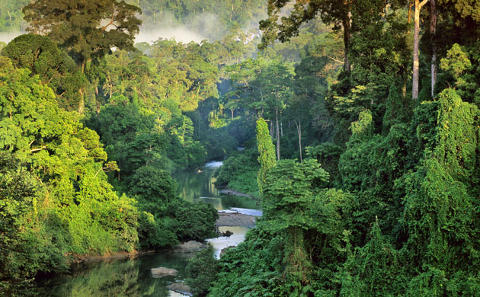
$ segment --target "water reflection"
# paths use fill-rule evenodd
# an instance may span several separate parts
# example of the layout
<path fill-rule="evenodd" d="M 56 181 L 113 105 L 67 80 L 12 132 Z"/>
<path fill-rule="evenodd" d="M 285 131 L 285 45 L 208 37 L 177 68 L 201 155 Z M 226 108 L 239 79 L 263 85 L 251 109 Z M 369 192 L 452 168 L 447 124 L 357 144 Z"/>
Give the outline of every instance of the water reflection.
<path fill-rule="evenodd" d="M 68 297 L 117 296 L 121 297 L 125 296 L 147 296 L 154 297 L 185 296 L 171 291 L 165 287 L 177 279 L 184 279 L 185 275 L 185 266 L 188 259 L 182 254 L 166 253 L 141 256 L 136 259 L 117 260 L 109 262 L 102 262 L 88 265 L 89 267 L 79 267 L 78 272 L 75 272 L 71 275 L 63 276 L 48 280 L 39 280 L 33 290 L 37 292 L 36 296 Z M 161 266 L 176 269 L 180 272 L 176 277 L 154 278 L 151 275 L 150 269 Z"/>
<path fill-rule="evenodd" d="M 147 255 L 132 259 L 105 261 L 77 267 L 71 275 L 58 275 L 52 278 L 40 279 L 26 287 L 14 289 L 13 293 L 6 296 L 59 297 L 108 297 L 112 296 L 119 297 L 129 296 L 136 297 L 176 297 L 184 295 L 168 290 L 167 286 L 174 282 L 185 280 L 185 268 L 188 260 L 184 254 L 170 252 L 166 253 Z M 235 207 L 249 209 L 259 209 L 260 205 L 257 200 L 242 197 L 226 196 L 218 197 L 218 192 L 214 184 L 215 180 L 213 176 L 216 169 L 221 166 L 221 162 L 209 163 L 199 172 L 178 172 L 175 177 L 179 185 L 181 197 L 187 201 L 196 202 L 205 202 L 211 204 L 218 210 L 229 209 Z M 244 240 L 248 227 L 220 227 L 221 232 L 229 231 L 234 233 L 229 237 L 221 237 L 207 240 L 214 246 L 217 258 L 225 247 L 236 245 Z M 177 277 L 153 278 L 149 269 L 161 266 L 178 270 Z"/>
<path fill-rule="evenodd" d="M 178 172 L 175 174 L 175 178 L 179 186 L 179 194 L 181 198 L 187 201 L 193 202 L 197 202 L 201 197 L 214 197 L 218 196 L 218 191 L 215 186 L 214 183 L 217 179 L 213 176 L 217 167 L 206 167 L 206 165 L 203 169 L 195 172 L 189 171 Z"/>
<path fill-rule="evenodd" d="M 214 176 L 215 171 L 220 167 L 223 162 L 217 161 L 208 162 L 200 171 L 188 171 L 178 172 L 175 174 L 175 178 L 179 186 L 179 194 L 182 199 L 192 202 L 205 202 L 210 204 L 218 210 L 228 209 L 232 207 L 236 207 L 252 209 L 259 209 L 260 207 L 258 200 L 244 197 L 226 196 L 219 196 L 219 193 L 214 184 L 216 180 Z"/>

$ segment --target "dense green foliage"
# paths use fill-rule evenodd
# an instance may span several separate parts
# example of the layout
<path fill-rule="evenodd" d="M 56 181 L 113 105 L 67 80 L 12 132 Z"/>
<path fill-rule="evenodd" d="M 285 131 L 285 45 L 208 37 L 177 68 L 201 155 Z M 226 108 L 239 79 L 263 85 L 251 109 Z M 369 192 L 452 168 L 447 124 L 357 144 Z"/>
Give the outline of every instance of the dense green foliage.
<path fill-rule="evenodd" d="M 133 49 L 134 37 L 139 31 L 140 21 L 135 15 L 141 11 L 137 6 L 127 4 L 123 1 L 113 0 L 83 1 L 72 1 L 68 2 L 56 0 L 36 0 L 31 2 L 23 8 L 24 17 L 28 24 L 27 31 L 39 34 L 45 34 L 62 47 L 66 49 L 78 63 L 83 65 L 90 60 L 97 60 L 111 52 L 112 46 L 121 49 Z"/>
<path fill-rule="evenodd" d="M 137 246 L 138 240 L 136 229 L 138 213 L 132 200 L 124 196 L 119 197 L 113 190 L 104 171 L 114 164 L 106 162 L 107 157 L 97 134 L 80 123 L 78 114 L 62 110 L 55 100 L 54 92 L 47 86 L 42 84 L 37 77 L 31 77 L 28 69 L 15 69 L 9 60 L 3 57 L 0 78 L 1 126 L 2 170 L 1 211 L 2 238 L 2 252 L 8 257 L 2 257 L 1 266 L 1 280 L 33 276 L 38 271 L 56 271 L 66 267 L 69 254 L 106 253 L 121 251 L 132 251 Z"/>
<path fill-rule="evenodd" d="M 274 149 L 268 129 L 267 123 L 265 122 L 263 118 L 257 119 L 257 127 L 256 131 L 257 137 L 257 146 L 259 154 L 258 160 L 260 164 L 260 169 L 258 173 L 257 181 L 260 191 L 263 192 L 263 185 L 265 182 L 267 172 L 274 166 L 276 161 L 275 156 Z"/>
<path fill-rule="evenodd" d="M 187 277 L 186 282 L 188 285 L 192 287 L 192 294 L 195 296 L 207 296 L 209 289 L 211 285 L 215 279 L 218 271 L 218 267 L 215 259 L 213 256 L 214 249 L 210 246 L 208 248 L 201 251 L 192 258 L 189 261 L 186 268 Z"/>
<path fill-rule="evenodd" d="M 9 57 L 16 68 L 26 68 L 30 70 L 32 75 L 39 75 L 43 83 L 48 83 L 51 88 L 55 91 L 60 107 L 70 110 L 77 110 L 80 100 L 78 91 L 86 85 L 86 79 L 76 66 L 72 58 L 58 48 L 56 44 L 46 37 L 30 34 L 26 34 L 18 37 L 11 41 L 2 51 L 2 55 Z"/>
<path fill-rule="evenodd" d="M 345 41 L 345 63 L 349 63 L 338 76 L 336 81 L 330 81 L 325 91 L 317 93 L 309 92 L 314 85 L 303 85 L 303 91 L 293 89 L 296 95 L 305 94 L 318 103 L 323 100 L 329 123 L 333 125 L 333 134 L 329 142 L 315 143 L 306 149 L 309 158 L 300 163 L 290 160 L 281 160 L 267 172 L 263 189 L 264 216 L 256 228 L 238 248 L 229 250 L 220 261 L 218 279 L 210 290 L 210 296 L 477 296 L 479 287 L 478 236 L 479 121 L 478 82 L 478 22 L 473 3 L 438 1 L 438 10 L 426 11 L 426 15 L 436 14 L 443 35 L 455 38 L 425 35 L 421 43 L 426 53 L 421 56 L 420 102 L 414 102 L 407 96 L 410 55 L 407 46 L 411 32 L 408 25 L 407 8 L 403 1 L 371 2 L 298 1 L 290 11 L 291 15 L 276 22 L 286 1 L 270 1 L 270 18 L 261 24 L 266 34 L 264 47 L 275 38 L 286 40 L 303 28 L 299 25 L 318 14 L 324 21 L 342 25 Z M 437 54 L 439 71 L 432 98 L 430 78 L 425 69 L 433 53 Z M 250 78 L 243 76 L 233 77 L 244 91 L 259 76 L 251 67 Z M 295 105 L 286 100 L 285 116 Z M 257 94 L 268 90 L 255 84 Z M 283 125 L 292 118 L 282 116 Z M 454 36 L 463 29 L 470 33 Z M 309 113 L 300 110 L 299 117 Z M 269 134 L 277 136 L 272 127 Z M 296 65 L 307 62 L 306 57 Z M 436 46 L 432 51 L 432 37 Z M 295 66 L 296 74 L 302 68 Z"/>
<path fill-rule="evenodd" d="M 217 212 L 210 206 L 182 201 L 177 197 L 177 185 L 171 174 L 177 170 L 199 168 L 206 160 L 226 160 L 217 174 L 217 185 L 261 197 L 264 215 L 242 244 L 226 251 L 218 263 L 209 248 L 191 260 L 188 269 L 195 296 L 477 296 L 480 289 L 479 233 L 480 159 L 480 41 L 478 5 L 475 1 L 428 0 L 424 1 L 379 1 L 196 1 L 96 1 L 80 7 L 77 1 L 64 2 L 36 0 L 24 9 L 30 28 L 51 36 L 22 35 L 3 47 L 0 62 L 0 251 L 0 290 L 9 282 L 35 277 L 36 273 L 64 271 L 77 256 L 170 247 L 183 240 L 202 240 L 213 235 Z M 144 9 L 144 20 L 155 24 L 171 13 L 180 23 L 215 12 L 230 32 L 217 41 L 185 44 L 166 39 L 131 47 L 139 25 L 136 5 Z M 261 52 L 252 51 L 259 39 L 234 30 L 247 24 L 267 6 L 268 19 L 260 23 L 264 34 Z M 17 7 L 4 1 L 8 17 L 0 10 L 0 28 L 19 25 Z M 414 22 L 426 26 L 411 26 L 412 7 L 416 7 Z"/>
<path fill-rule="evenodd" d="M 257 173 L 259 170 L 257 159 L 258 155 L 257 151 L 253 149 L 249 149 L 245 151 L 230 154 L 229 158 L 225 160 L 222 166 L 215 174 L 217 178 L 215 185 L 220 188 L 224 188 L 233 189 L 242 193 L 248 194 L 253 196 L 258 197 L 258 192 L 259 190 L 257 182 Z"/>

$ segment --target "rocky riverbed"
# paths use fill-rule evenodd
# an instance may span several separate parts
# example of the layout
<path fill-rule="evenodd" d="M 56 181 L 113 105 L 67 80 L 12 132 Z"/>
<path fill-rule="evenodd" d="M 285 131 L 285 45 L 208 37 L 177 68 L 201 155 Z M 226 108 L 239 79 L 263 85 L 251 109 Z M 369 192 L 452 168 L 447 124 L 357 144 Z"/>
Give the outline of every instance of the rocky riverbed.
<path fill-rule="evenodd" d="M 217 228 L 223 226 L 240 226 L 249 228 L 253 228 L 255 226 L 256 222 L 256 217 L 254 216 L 237 213 L 221 212 L 219 212 L 219 217 L 216 223 Z"/>

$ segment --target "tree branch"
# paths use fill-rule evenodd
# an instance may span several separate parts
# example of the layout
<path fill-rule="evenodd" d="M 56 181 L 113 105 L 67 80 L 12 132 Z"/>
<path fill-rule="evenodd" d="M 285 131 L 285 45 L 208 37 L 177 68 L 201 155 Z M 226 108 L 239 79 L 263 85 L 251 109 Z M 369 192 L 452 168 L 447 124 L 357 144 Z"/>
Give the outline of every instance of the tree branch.
<path fill-rule="evenodd" d="M 340 64 L 344 64 L 344 61 L 341 61 L 329 56 L 326 56 L 335 62 L 339 63 Z"/>
<path fill-rule="evenodd" d="M 31 153 L 37 152 L 43 150 L 47 148 L 48 147 L 44 146 L 43 147 L 31 149 Z"/>
<path fill-rule="evenodd" d="M 428 3 L 429 0 L 423 0 L 419 5 L 420 10 L 426 3 Z"/>
<path fill-rule="evenodd" d="M 104 31 L 111 25 L 114 23 L 114 18 L 112 17 L 109 23 L 102 27 L 101 30 Z"/>

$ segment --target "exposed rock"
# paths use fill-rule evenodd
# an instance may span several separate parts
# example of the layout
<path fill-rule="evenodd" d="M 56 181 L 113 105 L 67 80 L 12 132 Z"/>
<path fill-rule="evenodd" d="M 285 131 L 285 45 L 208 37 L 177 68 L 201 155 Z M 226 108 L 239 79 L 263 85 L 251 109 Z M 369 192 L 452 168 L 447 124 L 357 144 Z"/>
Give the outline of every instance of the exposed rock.
<path fill-rule="evenodd" d="M 224 226 L 242 226 L 251 228 L 255 227 L 256 221 L 256 217 L 248 215 L 246 215 L 238 213 L 220 213 L 219 211 L 219 217 L 217 221 L 216 220 L 216 225 L 217 227 Z"/>
<path fill-rule="evenodd" d="M 179 273 L 178 272 L 177 270 L 164 267 L 160 267 L 156 268 L 152 268 L 151 271 L 152 277 L 156 278 L 160 278 L 168 276 L 175 276 Z"/>
<path fill-rule="evenodd" d="M 229 230 L 225 231 L 227 232 L 220 232 L 220 236 L 227 237 L 231 237 L 229 236 L 234 235 L 232 234 L 234 233 Z"/>
<path fill-rule="evenodd" d="M 204 249 L 207 248 L 207 245 L 203 243 L 196 241 L 190 241 L 183 243 L 176 246 L 175 249 L 177 252 L 190 253 L 194 253 Z"/>
<path fill-rule="evenodd" d="M 182 294 L 192 296 L 191 289 L 189 286 L 182 282 L 176 282 L 178 283 L 173 283 L 167 286 L 168 289 Z"/>

